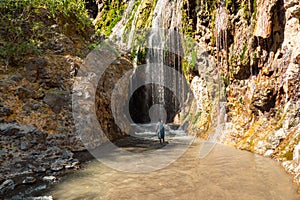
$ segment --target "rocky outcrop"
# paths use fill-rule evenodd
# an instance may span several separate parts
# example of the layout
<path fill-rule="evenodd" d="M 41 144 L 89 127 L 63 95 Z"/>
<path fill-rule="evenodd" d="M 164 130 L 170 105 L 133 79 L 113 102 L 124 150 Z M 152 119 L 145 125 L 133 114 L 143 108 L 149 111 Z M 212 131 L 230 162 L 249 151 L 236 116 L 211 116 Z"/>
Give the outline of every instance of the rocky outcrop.
<path fill-rule="evenodd" d="M 254 2 L 242 1 L 226 1 L 224 5 L 214 2 L 210 5 L 200 2 L 186 13 L 188 22 L 183 25 L 196 31 L 191 34 L 199 44 L 205 45 L 207 50 L 217 58 L 216 62 L 220 69 L 220 73 L 226 86 L 227 112 L 228 117 L 227 123 L 229 128 L 225 143 L 282 161 L 283 165 L 287 170 L 295 175 L 295 181 L 299 184 L 299 163 L 297 163 L 297 145 L 299 141 L 299 112 L 300 108 L 299 99 L 300 89 L 298 83 L 300 66 L 298 61 L 300 49 L 299 37 L 300 29 L 299 17 L 300 5 L 298 1 L 290 0 L 261 0 Z M 227 9 L 223 13 L 228 13 L 228 18 L 224 16 L 222 21 L 219 13 L 223 9 Z M 193 1 L 183 1 L 186 6 L 193 5 Z M 228 20 L 226 28 L 224 20 Z M 199 10 L 194 11 L 195 7 Z"/>
<path fill-rule="evenodd" d="M 73 157 L 74 155 L 73 151 L 83 150 L 84 146 L 78 137 L 72 134 L 67 135 L 59 134 L 50 134 L 39 130 L 32 126 L 26 125 L 22 125 L 15 123 L 0 123 L 0 131 L 1 135 L 0 140 L 1 149 L 0 154 L 0 184 L 0 197 L 6 197 L 16 195 L 15 190 L 19 190 L 22 186 L 27 185 L 32 186 L 36 183 L 39 185 L 47 184 L 59 179 L 61 175 L 70 169 L 78 169 L 80 164 L 79 160 Z M 54 177 L 54 179 L 46 179 L 50 176 Z M 32 193 L 28 191 L 26 195 L 30 195 Z"/>

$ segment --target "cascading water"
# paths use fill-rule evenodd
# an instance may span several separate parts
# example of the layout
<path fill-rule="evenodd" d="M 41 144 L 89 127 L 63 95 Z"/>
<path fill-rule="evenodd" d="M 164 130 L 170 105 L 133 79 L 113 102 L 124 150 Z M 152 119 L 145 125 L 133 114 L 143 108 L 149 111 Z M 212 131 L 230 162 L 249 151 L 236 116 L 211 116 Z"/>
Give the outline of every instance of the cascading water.
<path fill-rule="evenodd" d="M 178 30 L 181 25 L 181 8 L 182 4 L 181 0 L 176 1 L 164 0 L 158 0 L 154 6 L 153 4 L 153 13 L 150 14 L 152 20 L 150 29 L 145 36 L 147 46 L 145 47 L 145 43 L 141 44 L 137 41 L 141 38 L 140 31 L 143 35 L 143 30 L 136 30 L 136 23 L 140 18 L 139 11 L 143 6 L 137 8 L 137 12 L 132 15 L 132 21 L 129 23 L 131 28 L 128 35 L 127 49 L 131 49 L 133 55 L 136 60 L 134 63 L 138 63 L 137 58 L 140 58 L 140 53 L 144 51 L 146 53 L 144 62 L 145 64 L 145 71 L 143 77 L 145 83 L 144 91 L 141 92 L 143 97 L 143 102 L 134 102 L 137 104 L 145 104 L 140 107 L 146 116 L 151 113 L 147 113 L 154 105 L 156 114 L 155 117 L 149 115 L 150 121 L 146 119 L 147 117 L 139 123 L 146 123 L 156 121 L 160 118 L 168 122 L 171 122 L 179 108 L 181 99 L 184 98 L 183 91 L 184 80 L 181 73 L 181 59 L 179 58 L 182 54 L 181 42 Z M 139 79 L 134 71 L 130 81 L 130 92 L 131 94 L 136 91 L 132 91 L 135 80 L 134 79 Z M 165 68 L 171 68 L 172 70 Z M 140 4 L 142 5 L 143 0 Z"/>
<path fill-rule="evenodd" d="M 149 39 L 149 50 L 147 53 L 147 61 L 146 72 L 149 76 L 147 77 L 151 83 L 158 83 L 156 84 L 152 84 L 150 88 L 151 100 L 152 100 L 152 105 L 158 104 L 163 106 L 165 103 L 165 99 L 164 88 L 160 85 L 164 85 L 164 62 L 165 36 L 162 29 L 163 28 L 162 13 L 163 9 L 166 6 L 167 0 L 158 0 L 154 12 L 154 16 L 152 22 L 152 26 Z M 162 106 L 159 108 L 157 118 L 161 118 L 163 114 Z M 157 121 L 160 119 L 152 119 Z"/>
<path fill-rule="evenodd" d="M 216 14 L 215 27 L 216 49 L 217 49 L 216 56 L 217 60 L 216 64 L 218 68 L 218 79 L 219 81 L 218 86 L 218 90 L 219 94 L 218 95 L 219 99 L 218 101 L 217 118 L 217 122 L 212 133 L 208 136 L 208 142 L 204 144 L 200 150 L 200 158 L 203 158 L 207 156 L 213 148 L 217 142 L 221 142 L 225 140 L 227 132 L 226 129 L 226 124 L 227 118 L 225 104 L 226 104 L 225 99 L 223 99 L 222 89 L 222 85 L 220 75 L 222 72 L 226 75 L 228 71 L 227 66 L 227 58 L 228 54 L 227 43 L 227 34 L 228 18 L 228 14 L 225 5 L 225 1 L 221 0 L 220 5 L 218 9 Z"/>
<path fill-rule="evenodd" d="M 221 0 L 220 5 L 218 9 L 216 14 L 215 27 L 216 46 L 217 50 L 217 64 L 219 68 L 219 73 L 224 70 L 226 74 L 227 72 L 228 74 L 227 63 L 228 50 L 227 43 L 227 35 L 228 17 L 228 13 L 225 6 L 225 0 Z"/>
<path fill-rule="evenodd" d="M 123 43 L 124 37 L 123 39 L 125 29 L 126 27 L 126 23 L 128 20 L 130 16 L 130 14 L 134 6 L 135 0 L 130 0 L 122 18 L 116 25 L 112 30 L 112 33 L 110 35 L 110 39 L 114 39 L 116 43 L 118 43 L 121 47 L 126 46 Z"/>
<path fill-rule="evenodd" d="M 139 4 L 139 5 L 136 12 L 135 11 L 134 17 L 131 24 L 131 28 L 129 33 L 127 45 L 127 49 L 130 49 L 131 48 L 134 35 L 134 34 L 136 30 L 136 21 L 137 21 L 140 8 L 141 4 Z"/>

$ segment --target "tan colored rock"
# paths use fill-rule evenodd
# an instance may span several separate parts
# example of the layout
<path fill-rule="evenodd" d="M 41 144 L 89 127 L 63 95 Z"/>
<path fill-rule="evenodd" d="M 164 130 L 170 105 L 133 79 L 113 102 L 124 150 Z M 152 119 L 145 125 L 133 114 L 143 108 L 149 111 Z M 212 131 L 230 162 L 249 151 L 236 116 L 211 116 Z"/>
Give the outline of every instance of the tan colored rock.
<path fill-rule="evenodd" d="M 258 0 L 257 3 L 257 21 L 254 33 L 254 36 L 265 38 L 267 38 L 270 36 L 272 29 L 272 13 L 271 11 L 275 4 L 276 4 L 277 0 Z"/>

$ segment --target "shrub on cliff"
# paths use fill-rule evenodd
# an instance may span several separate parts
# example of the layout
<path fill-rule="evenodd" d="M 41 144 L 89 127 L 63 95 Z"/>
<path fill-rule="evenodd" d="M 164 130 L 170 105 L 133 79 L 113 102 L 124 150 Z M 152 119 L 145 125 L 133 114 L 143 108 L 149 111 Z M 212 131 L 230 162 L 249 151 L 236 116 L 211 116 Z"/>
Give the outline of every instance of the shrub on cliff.
<path fill-rule="evenodd" d="M 19 65 L 25 60 L 27 56 L 35 56 L 44 52 L 46 45 L 53 37 L 57 32 L 64 34 L 67 36 L 76 35 L 80 35 L 80 37 L 86 37 L 90 32 L 92 24 L 87 11 L 84 0 L 0 0 L 0 66 Z M 57 30 L 54 29 L 55 25 L 58 25 Z"/>

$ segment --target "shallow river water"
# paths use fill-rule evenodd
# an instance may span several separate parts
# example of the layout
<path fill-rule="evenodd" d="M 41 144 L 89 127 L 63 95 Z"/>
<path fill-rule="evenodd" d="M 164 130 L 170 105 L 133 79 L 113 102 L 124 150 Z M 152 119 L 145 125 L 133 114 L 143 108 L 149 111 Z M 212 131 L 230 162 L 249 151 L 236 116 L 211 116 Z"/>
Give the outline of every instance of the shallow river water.
<path fill-rule="evenodd" d="M 86 165 L 84 169 L 67 176 L 58 184 L 53 186 L 50 190 L 47 195 L 52 195 L 54 199 L 59 199 L 63 200 L 70 199 L 89 199 L 135 199 L 139 200 L 154 199 L 173 199 L 234 200 L 238 199 L 243 200 L 287 200 L 300 199 L 297 195 L 297 187 L 292 182 L 291 176 L 285 173 L 278 163 L 272 160 L 258 156 L 246 151 L 242 151 L 220 144 L 215 145 L 208 155 L 202 158 L 198 155 L 204 145 L 208 145 L 204 141 L 194 140 L 186 150 L 182 149 L 183 154 L 170 163 L 164 164 L 159 168 L 142 173 L 126 172 L 126 170 L 115 169 L 106 165 L 99 161 L 95 160 Z M 165 147 L 160 149 L 160 145 L 154 140 L 148 144 L 140 145 L 129 147 L 128 142 L 121 141 L 121 143 L 128 143 L 122 147 L 130 151 L 142 152 L 148 150 L 152 144 L 152 151 L 157 154 L 153 149 L 159 150 L 160 159 L 164 159 L 163 156 L 167 157 L 172 150 L 177 151 L 185 146 L 187 138 L 183 136 L 173 137 L 167 136 L 168 143 Z M 122 160 L 119 165 L 127 165 Z M 173 148 L 164 148 L 169 145 Z M 118 159 L 117 154 L 113 159 Z M 128 156 L 128 164 L 131 160 Z M 155 160 L 153 165 L 157 164 Z"/>

